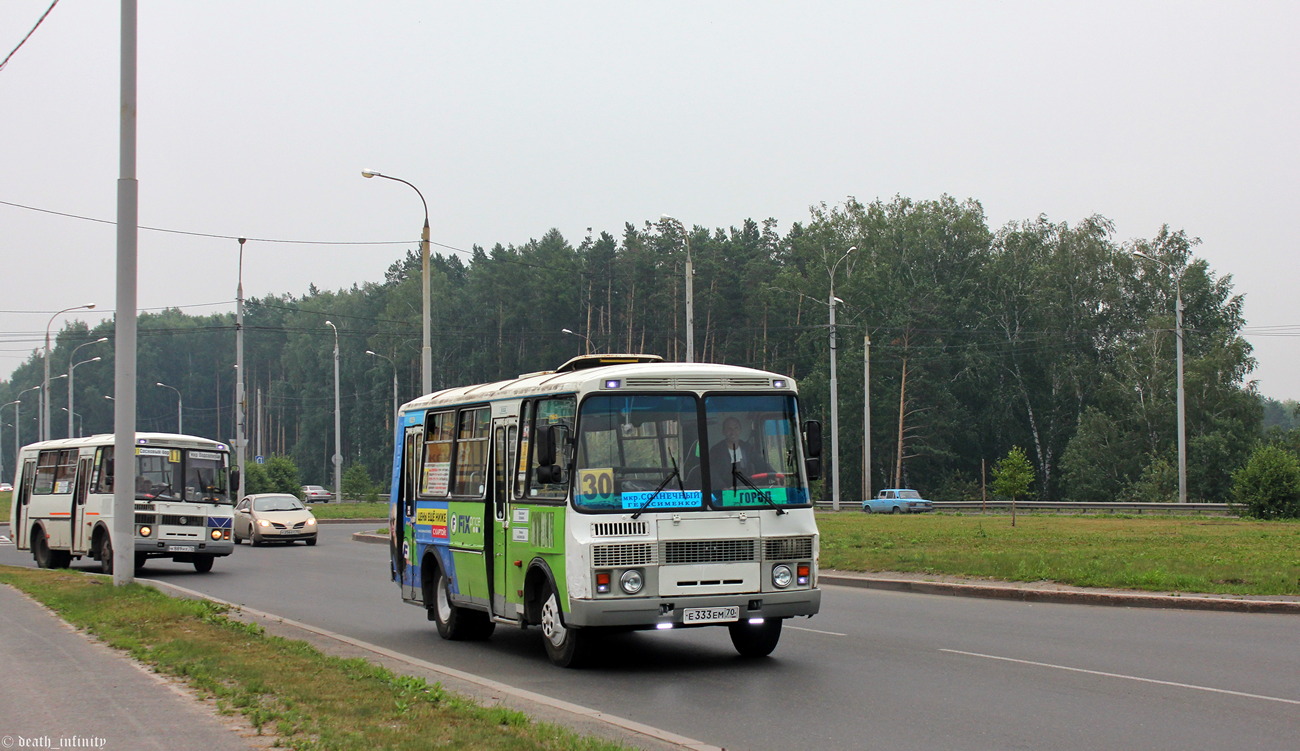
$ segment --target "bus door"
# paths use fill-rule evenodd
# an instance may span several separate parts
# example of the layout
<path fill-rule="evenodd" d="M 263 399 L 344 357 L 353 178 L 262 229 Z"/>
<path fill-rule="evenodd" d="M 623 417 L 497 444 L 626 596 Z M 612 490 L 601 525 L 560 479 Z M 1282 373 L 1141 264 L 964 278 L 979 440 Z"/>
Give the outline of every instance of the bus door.
<path fill-rule="evenodd" d="M 403 598 L 409 601 L 422 599 L 421 585 L 416 578 L 419 567 L 413 563 L 417 554 L 415 536 L 416 501 L 423 462 L 424 440 L 424 424 L 407 426 L 403 439 L 400 481 L 398 485 L 398 496 L 393 502 L 390 513 L 390 553 L 395 576 L 400 585 Z"/>
<path fill-rule="evenodd" d="M 75 554 L 81 554 L 87 552 L 91 538 L 91 530 L 94 520 L 89 518 L 86 512 L 86 504 L 93 461 L 93 456 L 87 455 L 79 459 L 72 497 L 70 551 Z"/>
<path fill-rule="evenodd" d="M 16 547 L 20 549 L 26 549 L 30 547 L 30 523 L 28 517 L 31 493 L 32 481 L 35 471 L 35 462 L 33 458 L 25 458 L 22 463 L 18 486 L 15 491 L 18 495 L 18 502 L 15 506 L 14 516 L 10 525 Z"/>
<path fill-rule="evenodd" d="M 485 558 L 488 567 L 487 578 L 490 590 L 491 613 L 509 618 L 517 617 L 517 606 L 509 604 L 508 588 L 509 570 L 511 563 L 508 558 L 509 546 L 509 503 L 514 475 L 517 426 L 516 417 L 494 420 L 492 446 L 492 484 L 490 496 L 493 509 L 490 535 L 486 536 Z"/>

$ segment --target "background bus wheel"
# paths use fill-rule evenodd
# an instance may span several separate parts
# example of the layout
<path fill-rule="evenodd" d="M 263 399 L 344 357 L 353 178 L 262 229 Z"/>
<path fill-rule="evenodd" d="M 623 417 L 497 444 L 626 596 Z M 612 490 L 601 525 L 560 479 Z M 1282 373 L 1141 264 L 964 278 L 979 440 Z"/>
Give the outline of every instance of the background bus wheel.
<path fill-rule="evenodd" d="M 587 662 L 589 656 L 591 636 L 580 629 L 566 627 L 562 619 L 562 610 L 558 601 L 558 597 L 551 585 L 547 583 L 543 585 L 540 621 L 544 644 L 549 658 L 555 665 L 562 667 L 580 667 Z"/>
<path fill-rule="evenodd" d="M 211 571 L 214 563 L 214 556 L 208 555 L 201 555 L 195 557 L 192 562 L 197 573 L 206 573 Z"/>
<path fill-rule="evenodd" d="M 488 638 L 494 630 L 495 624 L 490 621 L 487 613 L 459 607 L 451 603 L 449 587 L 451 583 L 440 568 L 435 568 L 436 578 L 434 585 L 434 601 L 431 612 L 439 634 L 442 638 L 450 640 L 480 640 Z"/>
<path fill-rule="evenodd" d="M 143 553 L 136 553 L 134 559 L 134 568 L 136 573 L 138 573 L 145 567 L 148 557 Z"/>
<path fill-rule="evenodd" d="M 745 620 L 730 625 L 729 629 L 732 642 L 737 651 L 741 656 L 750 658 L 767 656 L 775 649 L 780 637 L 782 626 L 782 618 L 765 619 L 761 624 L 752 624 Z"/>
<path fill-rule="evenodd" d="M 99 547 L 99 557 L 102 573 L 112 575 L 114 566 L 113 561 L 113 548 L 111 542 L 111 538 L 104 536 Z"/>
<path fill-rule="evenodd" d="M 52 552 L 49 547 L 47 540 L 42 530 L 34 529 L 31 535 L 31 545 L 32 555 L 35 563 L 38 568 L 53 568 Z"/>

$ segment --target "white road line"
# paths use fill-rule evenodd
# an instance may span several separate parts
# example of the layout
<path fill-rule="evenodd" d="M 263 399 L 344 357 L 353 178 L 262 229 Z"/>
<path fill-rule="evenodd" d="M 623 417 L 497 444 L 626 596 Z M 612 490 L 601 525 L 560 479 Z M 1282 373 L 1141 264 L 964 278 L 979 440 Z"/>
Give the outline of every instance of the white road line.
<path fill-rule="evenodd" d="M 950 653 L 1041 667 L 1155 684 L 1188 689 L 1277 702 L 1295 705 L 1300 705 L 1300 700 L 1289 699 L 1196 685 L 1086 669 L 1005 657 L 950 649 L 941 649 L 940 651 Z"/>
<path fill-rule="evenodd" d="M 803 627 L 791 626 L 787 626 L 786 628 L 803 631 L 827 635 L 844 637 L 848 634 L 820 630 Z"/>

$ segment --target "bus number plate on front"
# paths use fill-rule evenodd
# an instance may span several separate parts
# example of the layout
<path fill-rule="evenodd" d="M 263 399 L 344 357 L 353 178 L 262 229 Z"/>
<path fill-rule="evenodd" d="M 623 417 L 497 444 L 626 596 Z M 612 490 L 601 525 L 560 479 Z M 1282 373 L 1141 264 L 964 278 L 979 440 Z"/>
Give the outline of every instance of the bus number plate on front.
<path fill-rule="evenodd" d="M 168 545 L 167 550 L 170 552 L 195 552 L 195 546 L 191 545 Z"/>
<path fill-rule="evenodd" d="M 712 623 L 738 621 L 740 616 L 739 606 L 725 606 L 727 607 L 704 608 L 688 608 L 683 610 L 683 624 L 689 624 Z"/>

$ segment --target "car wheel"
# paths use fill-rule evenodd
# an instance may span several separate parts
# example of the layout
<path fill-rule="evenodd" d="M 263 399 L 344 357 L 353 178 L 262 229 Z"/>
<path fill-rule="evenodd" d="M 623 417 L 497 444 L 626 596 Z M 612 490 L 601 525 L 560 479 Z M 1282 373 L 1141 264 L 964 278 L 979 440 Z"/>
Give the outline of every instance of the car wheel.
<path fill-rule="evenodd" d="M 744 620 L 730 624 L 729 630 L 733 645 L 742 657 L 751 658 L 763 657 L 769 655 L 776 647 L 780 637 L 782 628 L 782 619 L 776 618 L 769 618 L 758 624 L 752 624 Z"/>
<path fill-rule="evenodd" d="M 902 513 L 902 511 L 899 506 L 895 506 L 892 510 L 893 515 L 894 514 L 898 514 Z"/>
<path fill-rule="evenodd" d="M 264 541 L 258 533 L 254 530 L 251 534 L 250 541 L 250 545 L 255 547 L 259 547 L 264 545 Z"/>
<path fill-rule="evenodd" d="M 317 537 L 313 537 L 305 540 L 306 545 L 311 546 L 315 546 L 317 543 Z"/>
<path fill-rule="evenodd" d="M 862 510 L 865 513 L 872 513 L 872 509 L 868 506 L 863 505 Z"/>

